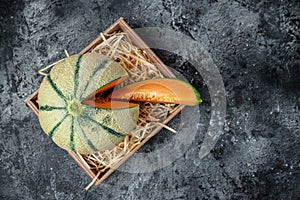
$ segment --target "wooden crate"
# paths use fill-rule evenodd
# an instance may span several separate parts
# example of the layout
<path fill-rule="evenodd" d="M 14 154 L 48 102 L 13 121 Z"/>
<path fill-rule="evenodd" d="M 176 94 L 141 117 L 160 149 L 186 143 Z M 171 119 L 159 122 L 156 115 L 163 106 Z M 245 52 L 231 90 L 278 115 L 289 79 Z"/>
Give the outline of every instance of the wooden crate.
<path fill-rule="evenodd" d="M 147 54 L 156 67 L 158 68 L 165 77 L 175 77 L 174 75 L 154 53 L 143 41 L 129 26 L 124 20 L 123 18 L 120 18 L 106 30 L 103 32 L 106 34 L 110 34 L 116 31 L 121 31 L 125 32 L 134 45 L 141 49 L 143 49 Z M 137 146 L 118 163 L 114 167 L 107 170 L 104 174 L 100 175 L 95 183 L 95 186 L 99 184 L 112 173 L 117 168 L 123 163 L 134 153 L 148 141 L 152 137 L 159 132 L 162 128 L 161 126 L 157 126 L 147 137 L 143 139 L 141 143 Z M 68 151 L 69 154 L 79 165 L 89 176 L 93 180 L 96 176 L 96 172 L 92 170 L 88 164 L 83 158 L 80 154 L 76 153 L 77 152 Z M 38 116 L 38 105 L 36 101 L 37 100 L 38 90 L 37 90 L 25 100 L 26 105 L 33 110 L 33 111 Z M 103 41 L 100 35 L 79 53 L 81 54 L 87 53 L 92 50 L 92 49 Z M 167 117 L 163 123 L 166 124 L 181 111 L 184 107 L 183 105 L 179 105 L 173 113 Z"/>

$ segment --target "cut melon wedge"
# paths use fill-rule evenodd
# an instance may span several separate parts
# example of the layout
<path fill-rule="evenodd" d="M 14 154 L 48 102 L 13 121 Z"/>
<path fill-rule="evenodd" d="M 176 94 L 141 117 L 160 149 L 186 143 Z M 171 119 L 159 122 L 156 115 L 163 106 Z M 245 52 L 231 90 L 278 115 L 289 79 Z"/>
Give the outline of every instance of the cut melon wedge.
<path fill-rule="evenodd" d="M 127 79 L 127 77 L 121 77 L 105 85 L 94 92 L 84 99 L 81 103 L 87 105 L 88 105 L 99 108 L 110 109 L 120 109 L 134 107 L 138 106 L 138 104 L 136 103 L 131 102 L 127 101 L 115 101 L 109 98 L 108 97 L 112 91 L 114 87 Z"/>
<path fill-rule="evenodd" d="M 199 92 L 195 88 L 189 84 L 183 81 L 176 79 L 163 78 L 159 79 L 155 79 L 147 80 L 130 84 L 124 87 L 117 89 L 110 94 L 108 98 L 110 98 L 114 101 L 126 101 L 147 102 L 162 103 L 181 104 L 191 106 L 197 105 L 202 102 Z"/>
<path fill-rule="evenodd" d="M 191 106 L 197 105 L 202 102 L 200 95 L 196 89 L 188 83 L 177 79 L 163 78 L 158 79 L 154 79 L 142 81 L 130 84 L 124 87 L 114 90 L 112 90 L 115 85 L 125 80 L 126 79 L 119 79 L 102 88 L 99 89 L 82 101 L 82 104 L 85 104 L 100 108 L 111 109 L 116 109 L 127 108 L 137 106 L 137 102 L 167 103 L 174 104 L 179 104 Z"/>

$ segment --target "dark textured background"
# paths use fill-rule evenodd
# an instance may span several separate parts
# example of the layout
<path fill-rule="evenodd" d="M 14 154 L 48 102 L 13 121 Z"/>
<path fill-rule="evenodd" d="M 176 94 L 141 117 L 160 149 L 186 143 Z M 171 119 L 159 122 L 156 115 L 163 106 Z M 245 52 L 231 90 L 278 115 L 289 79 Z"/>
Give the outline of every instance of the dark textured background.
<path fill-rule="evenodd" d="M 300 104 L 300 6 L 298 1 L 238 0 L 234 1 L 208 0 L 199 1 L 185 0 L 124 1 L 118 0 L 109 1 L 99 0 L 86 1 L 80 0 L 65 1 L 53 0 L 30 0 L 10 1 L 1 0 L 0 6 L 1 26 L 1 71 L 0 76 L 1 130 L 0 155 L 1 164 L 0 199 L 297 199 L 300 195 L 300 134 L 299 130 Z M 210 113 L 209 98 L 200 76 L 195 74 L 191 65 L 179 57 L 169 53 L 157 51 L 158 55 L 169 65 L 182 72 L 200 91 L 205 102 L 200 107 L 203 126 L 192 144 L 184 155 L 169 166 L 151 173 L 137 174 L 126 173 L 117 171 L 99 186 L 85 192 L 83 188 L 91 181 L 66 152 L 55 146 L 41 130 L 36 116 L 24 105 L 23 100 L 39 87 L 41 76 L 37 75 L 37 70 L 50 63 L 64 57 L 63 50 L 67 49 L 70 54 L 77 53 L 111 24 L 121 16 L 122 15 L 132 28 L 155 26 L 173 29 L 184 33 L 202 44 L 211 55 L 223 76 L 227 97 L 227 113 L 223 134 L 214 150 L 203 160 L 199 159 L 198 154 L 202 139 L 201 133 L 205 131 Z M 141 151 L 148 151 L 163 144 L 170 135 L 166 130 L 149 141 Z M 178 120 L 176 117 L 169 125 L 176 128 Z"/>

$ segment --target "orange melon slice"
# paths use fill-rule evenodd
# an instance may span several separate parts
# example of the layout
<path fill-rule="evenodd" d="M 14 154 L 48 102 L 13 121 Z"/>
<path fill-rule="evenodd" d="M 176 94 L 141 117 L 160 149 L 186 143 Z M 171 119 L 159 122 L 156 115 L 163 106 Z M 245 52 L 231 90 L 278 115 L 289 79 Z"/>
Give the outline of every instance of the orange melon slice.
<path fill-rule="evenodd" d="M 113 91 L 113 89 L 116 85 L 125 80 L 126 79 L 120 78 L 99 89 L 90 95 L 82 101 L 82 104 L 90 105 L 95 107 L 109 109 L 117 109 L 128 108 L 137 106 L 137 102 L 167 103 L 176 104 L 181 104 L 191 106 L 197 105 L 202 102 L 199 92 L 192 86 L 188 83 L 177 79 L 165 78 L 146 80 L 130 84 L 124 87 L 117 89 Z"/>
<path fill-rule="evenodd" d="M 195 88 L 189 84 L 183 81 L 177 79 L 163 78 L 158 79 L 154 79 L 142 81 L 130 84 L 124 87 L 118 89 L 112 92 L 109 96 L 113 101 L 128 101 L 147 102 L 162 103 L 181 104 L 191 106 L 197 105 L 202 102 L 199 92 Z"/>

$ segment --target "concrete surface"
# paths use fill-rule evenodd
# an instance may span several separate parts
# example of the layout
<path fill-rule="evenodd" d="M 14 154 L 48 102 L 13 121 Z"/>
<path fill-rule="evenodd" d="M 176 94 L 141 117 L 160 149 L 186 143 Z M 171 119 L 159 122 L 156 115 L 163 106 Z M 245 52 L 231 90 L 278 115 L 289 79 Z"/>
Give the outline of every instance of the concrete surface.
<path fill-rule="evenodd" d="M 1 129 L 0 154 L 1 166 L 0 199 L 298 199 L 300 195 L 300 133 L 299 129 L 300 105 L 300 20 L 300 6 L 299 1 L 238 0 L 234 1 L 218 0 L 206 0 L 200 1 L 184 0 L 125 1 L 117 0 L 107 1 L 99 0 L 85 1 L 31 0 L 9 1 L 1 0 L 0 7 L 1 43 L 1 71 L 0 75 Z M 67 49 L 70 54 L 77 53 L 121 15 L 134 28 L 153 26 L 168 28 L 184 33 L 202 44 L 211 55 L 222 75 L 227 93 L 227 112 L 223 133 L 214 150 L 205 158 L 200 160 L 198 154 L 210 114 L 210 100 L 205 84 L 189 63 L 167 52 L 157 51 L 158 55 L 170 66 L 183 73 L 192 84 L 199 89 L 205 102 L 200 106 L 201 124 L 197 136 L 184 155 L 165 168 L 149 173 L 134 174 L 117 171 L 100 185 L 85 192 L 84 188 L 91 180 L 64 151 L 56 147 L 46 135 L 42 133 L 36 116 L 24 105 L 23 100 L 39 87 L 41 77 L 37 73 L 38 69 L 63 57 L 63 50 Z M 147 143 L 140 152 L 150 151 L 163 145 L 172 136 L 168 131 L 163 131 Z M 176 128 L 179 119 L 175 118 L 169 125 Z"/>

